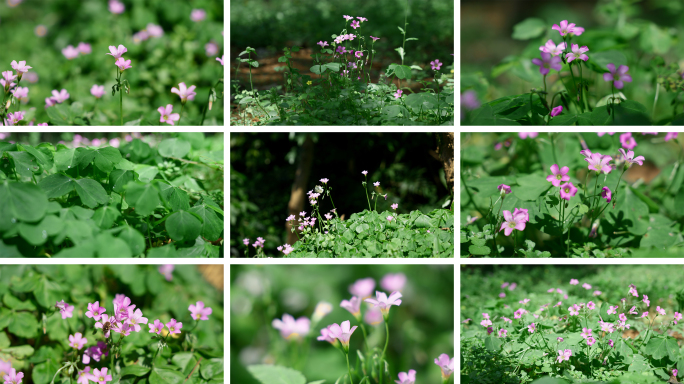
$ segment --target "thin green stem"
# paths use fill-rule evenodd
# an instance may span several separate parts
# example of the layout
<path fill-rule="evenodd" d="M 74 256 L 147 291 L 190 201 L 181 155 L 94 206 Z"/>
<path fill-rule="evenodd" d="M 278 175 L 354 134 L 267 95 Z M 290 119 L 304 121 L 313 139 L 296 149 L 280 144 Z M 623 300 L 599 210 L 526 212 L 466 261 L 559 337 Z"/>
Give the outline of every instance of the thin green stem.
<path fill-rule="evenodd" d="M 178 125 L 180 125 L 180 122 L 182 118 L 182 115 L 185 103 L 182 102 L 181 109 L 179 116 Z"/>
<path fill-rule="evenodd" d="M 656 92 L 653 105 L 652 116 L 652 118 L 655 122 L 655 118 L 656 106 L 658 100 L 660 87 L 660 83 L 658 81 L 656 84 Z"/>
<path fill-rule="evenodd" d="M 384 319 L 386 331 L 386 340 L 381 357 L 380 362 L 380 371 L 379 375 L 380 379 L 379 383 L 381 384 L 383 383 L 382 379 L 384 370 L 384 360 L 389 340 L 389 334 L 388 319 L 389 315 Z"/>
<path fill-rule="evenodd" d="M 366 181 L 363 183 L 365 192 L 367 197 L 368 207 L 369 205 L 369 211 L 371 211 L 371 207 L 368 195 L 367 188 L 367 174 L 366 177 Z"/>
<path fill-rule="evenodd" d="M 352 374 L 351 373 L 349 361 L 348 357 L 348 353 L 345 353 L 346 360 L 348 369 L 348 372 L 350 383 L 353 384 Z"/>

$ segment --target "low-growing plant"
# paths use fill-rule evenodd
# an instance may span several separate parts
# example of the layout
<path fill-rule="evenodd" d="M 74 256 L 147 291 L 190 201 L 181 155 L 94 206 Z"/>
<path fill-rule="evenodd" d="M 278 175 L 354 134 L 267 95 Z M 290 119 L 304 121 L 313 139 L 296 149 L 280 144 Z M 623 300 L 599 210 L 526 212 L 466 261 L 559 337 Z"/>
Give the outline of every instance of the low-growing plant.
<path fill-rule="evenodd" d="M 89 140 L 80 135 L 64 134 L 71 141 L 54 144 L 45 142 L 30 145 L 24 142 L 0 141 L 0 224 L 0 256 L 6 257 L 223 257 L 223 136 L 219 134 L 208 137 L 201 133 L 180 133 L 171 138 L 154 135 L 143 136 L 135 134 L 119 138 Z"/>
<path fill-rule="evenodd" d="M 639 266 L 608 266 L 596 271 L 590 266 L 574 266 L 570 268 L 506 267 L 488 271 L 465 271 L 462 275 L 462 308 L 461 331 L 462 353 L 461 376 L 463 383 L 490 383 L 492 377 L 507 383 L 553 383 L 560 384 L 590 382 L 637 384 L 670 382 L 678 383 L 684 368 L 681 357 L 682 309 L 684 294 L 676 285 L 665 286 L 670 279 L 681 274 L 681 268 L 672 266 Z M 515 282 L 504 280 L 515 276 L 521 277 Z M 579 278 L 563 279 L 572 274 Z M 468 284 L 478 283 L 476 290 Z M 639 284 L 627 284 L 632 280 Z"/>
<path fill-rule="evenodd" d="M 263 92 L 255 91 L 252 81 L 251 67 L 259 67 L 254 48 L 248 47 L 237 57 L 236 77 L 241 64 L 245 63 L 249 68 L 250 89 L 240 91 L 239 80 L 233 80 L 234 98 L 238 106 L 237 117 L 231 117 L 231 125 L 254 125 L 253 119 L 261 125 L 454 125 L 454 89 L 453 64 L 451 73 L 440 73 L 443 64 L 438 58 L 430 62 L 434 80 L 430 82 L 418 80 L 424 87 L 417 93 L 407 86 L 416 71 L 424 71 L 419 65 L 405 66 L 406 42 L 418 39 L 407 36 L 408 3 L 407 2 L 404 26 L 398 28 L 403 37 L 402 46 L 395 49 L 401 58 L 401 63 L 393 63 L 388 66 L 377 83 L 372 83 L 370 72 L 376 52 L 374 46 L 379 37 L 352 34 L 369 20 L 363 17 L 343 16 L 345 24 L 339 34 L 333 34 L 331 43 L 319 40 L 320 52 L 311 55 L 315 63 L 310 69 L 314 77 L 303 74 L 291 65 L 292 53 L 299 51 L 301 47 L 284 48 L 284 55 L 277 61 L 285 64 L 284 95 L 279 94 L 275 87 Z M 402 95 L 406 91 L 412 92 L 407 95 Z M 394 77 L 398 84 L 392 83 Z"/>
<path fill-rule="evenodd" d="M 342 220 L 338 214 L 332 198 L 330 182 L 327 178 L 319 179 L 321 185 L 317 185 L 307 193 L 312 212 L 301 211 L 298 218 L 294 215 L 287 216 L 286 221 L 291 223 L 291 232 L 296 233 L 299 240 L 293 245 L 285 244 L 278 247 L 285 257 L 454 257 L 453 237 L 454 219 L 452 210 L 436 209 L 427 214 L 417 211 L 404 214 L 397 213 L 398 203 L 386 204 L 387 194 L 374 189 L 368 194 L 367 171 L 362 171 L 365 178 L 361 183 L 366 193 L 368 210 L 352 214 L 348 220 Z M 265 240 L 260 237 L 251 245 L 256 251 L 256 257 L 265 257 L 263 250 Z M 333 208 L 328 212 L 321 215 L 321 204 L 327 196 Z M 246 238 L 242 240 L 245 247 L 245 256 L 249 255 L 250 239 Z M 378 201 L 386 206 L 384 211 L 377 212 Z M 375 188 L 380 187 L 380 181 L 372 183 Z"/>
<path fill-rule="evenodd" d="M 104 266 L 63 265 L 59 266 L 4 266 L 0 268 L 0 289 L 3 305 L 0 309 L 0 371 L 8 383 L 19 384 L 90 383 L 127 383 L 148 382 L 152 384 L 192 382 L 210 384 L 223 382 L 223 352 L 222 339 L 223 328 L 222 291 L 205 282 L 195 266 Z"/>
<path fill-rule="evenodd" d="M 500 137 L 502 141 L 488 147 L 478 145 L 470 147 L 469 141 L 464 141 L 462 159 L 462 204 L 461 251 L 463 255 L 479 256 L 548 257 L 622 257 L 634 255 L 682 256 L 684 206 L 681 185 L 684 180 L 684 170 L 680 166 L 684 160 L 683 150 L 676 133 L 667 133 L 664 138 L 645 138 L 658 133 L 631 134 L 578 133 L 558 134 L 519 133 L 517 137 L 505 134 Z M 638 142 L 647 145 L 637 147 Z"/>

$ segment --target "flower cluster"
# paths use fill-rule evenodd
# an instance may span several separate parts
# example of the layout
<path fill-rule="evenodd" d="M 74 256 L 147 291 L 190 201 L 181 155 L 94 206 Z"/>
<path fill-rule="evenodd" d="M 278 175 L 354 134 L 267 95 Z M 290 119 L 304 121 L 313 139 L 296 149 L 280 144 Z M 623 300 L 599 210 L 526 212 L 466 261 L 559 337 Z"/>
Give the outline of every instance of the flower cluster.
<path fill-rule="evenodd" d="M 162 27 L 158 25 L 152 23 L 148 23 L 145 29 L 138 32 L 133 35 L 133 40 L 136 45 L 150 38 L 158 38 L 163 36 L 164 32 Z"/>
<path fill-rule="evenodd" d="M 127 52 L 127 48 L 122 45 L 117 46 L 119 47 L 113 46 L 109 46 L 110 53 L 107 53 L 107 55 L 111 55 L 115 59 L 115 64 L 119 69 L 122 74 L 125 69 L 131 68 L 131 60 L 125 60 L 122 55 Z"/>
<path fill-rule="evenodd" d="M 77 57 L 81 54 L 86 55 L 91 53 L 92 49 L 91 45 L 84 42 L 80 42 L 76 48 L 71 45 L 69 45 L 62 50 L 62 54 L 69 60 L 71 60 Z"/>

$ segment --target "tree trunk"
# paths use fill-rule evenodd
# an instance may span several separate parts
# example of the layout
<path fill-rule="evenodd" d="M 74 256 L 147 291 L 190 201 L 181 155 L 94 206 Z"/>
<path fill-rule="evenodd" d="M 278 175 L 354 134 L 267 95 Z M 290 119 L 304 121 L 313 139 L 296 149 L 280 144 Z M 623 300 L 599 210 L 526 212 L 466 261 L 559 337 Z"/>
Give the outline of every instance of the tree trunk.
<path fill-rule="evenodd" d="M 452 200 L 453 202 L 454 190 L 454 140 L 455 136 L 454 132 L 446 132 L 444 133 L 437 133 L 438 153 L 441 161 L 442 161 L 445 173 L 445 178 L 447 183 L 447 187 L 451 186 L 451 192 Z"/>
<path fill-rule="evenodd" d="M 291 196 L 288 205 L 288 215 L 294 215 L 299 218 L 299 212 L 303 211 L 306 200 L 306 195 L 305 191 L 310 175 L 313 161 L 314 147 L 314 143 L 310 135 L 307 135 L 299 153 L 298 164 L 295 176 L 291 191 Z M 291 222 L 286 222 L 287 239 L 287 243 L 293 245 L 298 239 L 297 235 L 291 231 Z"/>

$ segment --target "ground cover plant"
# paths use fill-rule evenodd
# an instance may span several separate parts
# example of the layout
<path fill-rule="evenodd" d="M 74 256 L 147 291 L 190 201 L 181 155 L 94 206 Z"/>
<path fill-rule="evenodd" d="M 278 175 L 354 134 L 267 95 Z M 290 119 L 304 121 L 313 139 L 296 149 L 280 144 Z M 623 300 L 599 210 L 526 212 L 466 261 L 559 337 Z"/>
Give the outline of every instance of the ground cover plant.
<path fill-rule="evenodd" d="M 515 266 L 461 267 L 461 383 L 547 383 L 558 384 L 595 382 L 623 384 L 678 383 L 684 374 L 682 314 L 684 307 L 684 291 L 674 282 L 682 275 L 682 265 L 584 266 Z"/>
<path fill-rule="evenodd" d="M 396 54 L 393 61 L 384 67 L 376 82 L 371 77 L 377 42 L 388 37 L 370 35 L 377 29 L 371 25 L 382 21 L 361 16 L 340 13 L 334 20 L 339 23 L 326 26 L 320 42 L 307 41 L 309 47 L 317 46 L 310 55 L 314 62 L 306 72 L 293 66 L 293 55 L 303 47 L 296 45 L 283 47 L 283 56 L 278 58 L 283 74 L 283 85 L 263 91 L 255 90 L 252 80 L 252 68 L 259 68 L 257 49 L 243 45 L 234 65 L 236 79 L 232 81 L 232 99 L 237 105 L 237 111 L 231 118 L 231 125 L 454 125 L 454 94 L 453 55 L 431 57 L 430 64 L 416 65 L 416 57 L 413 53 L 412 42 L 418 40 L 409 27 L 409 4 L 407 0 L 402 15 L 403 22 L 396 16 L 390 19 L 398 24 L 394 33 L 401 36 L 401 45 L 394 48 Z M 241 66 L 248 66 L 249 83 L 242 87 L 238 75 Z M 419 87 L 415 90 L 410 85 L 412 79 L 416 79 Z"/>
<path fill-rule="evenodd" d="M 16 134 L 0 133 L 0 222 L 0 257 L 223 257 L 223 134 L 181 133 L 171 135 L 149 134 L 54 134 L 46 133 Z"/>
<path fill-rule="evenodd" d="M 247 384 L 274 384 L 283 381 L 294 384 L 319 383 L 389 383 L 410 384 L 416 382 L 450 383 L 454 368 L 453 349 L 453 266 L 401 266 L 324 265 L 276 266 L 239 265 L 231 268 L 231 324 L 231 382 Z"/>
<path fill-rule="evenodd" d="M 461 201 L 461 255 L 475 257 L 683 257 L 684 192 L 681 187 L 684 180 L 684 149 L 677 133 L 550 133 L 462 134 Z"/>
<path fill-rule="evenodd" d="M 0 370 L 6 382 L 17 384 L 80 383 L 185 383 L 223 383 L 223 287 L 210 285 L 201 274 L 218 272 L 222 276 L 224 266 L 122 265 L 76 265 L 20 266 L 0 266 L 0 291 L 2 298 L 0 309 Z"/>
<path fill-rule="evenodd" d="M 461 91 L 461 104 L 466 113 L 461 116 L 464 125 L 684 125 L 684 68 L 681 60 L 684 11 L 681 1 L 671 0 L 644 2 L 639 1 L 607 0 L 595 2 L 593 12 L 585 4 L 555 3 L 529 9 L 514 16 L 516 24 L 506 31 L 507 35 L 491 36 L 488 44 L 492 47 L 509 40 L 511 45 L 495 53 L 473 54 L 479 44 L 464 46 Z M 490 59 L 499 61 L 492 67 L 486 67 Z M 472 25 L 471 35 L 482 26 Z M 509 21 L 513 21 L 512 16 L 503 16 Z M 524 20 L 518 20 L 524 12 Z"/>
<path fill-rule="evenodd" d="M 231 134 L 231 257 L 454 257 L 453 207 L 451 195 L 453 187 L 453 134 L 313 134 L 301 133 L 288 136 L 284 134 Z"/>
<path fill-rule="evenodd" d="M 0 35 L 7 37 L 0 42 L 0 62 L 2 103 L 0 107 L 0 125 L 177 125 L 223 125 L 223 2 L 200 0 L 190 3 L 179 0 L 152 0 L 143 2 L 127 0 L 89 1 L 55 0 L 36 8 L 30 1 L 8 0 L 1 14 Z"/>

